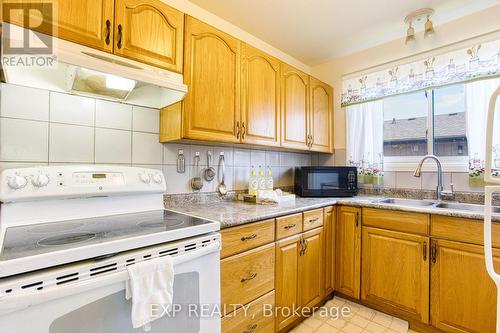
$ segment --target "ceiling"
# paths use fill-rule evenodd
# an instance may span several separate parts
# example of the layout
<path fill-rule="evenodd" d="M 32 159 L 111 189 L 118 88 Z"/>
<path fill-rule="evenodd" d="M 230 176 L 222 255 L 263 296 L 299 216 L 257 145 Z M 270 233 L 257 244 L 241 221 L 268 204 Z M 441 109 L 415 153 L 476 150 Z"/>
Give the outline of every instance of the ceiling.
<path fill-rule="evenodd" d="M 406 28 L 403 19 L 411 11 L 425 7 L 434 8 L 436 12 L 432 20 L 437 25 L 444 23 L 500 3 L 500 0 L 333 0 L 190 0 L 190 1 L 224 19 L 310 66 L 322 63 L 336 57 L 345 55 L 405 36 Z"/>

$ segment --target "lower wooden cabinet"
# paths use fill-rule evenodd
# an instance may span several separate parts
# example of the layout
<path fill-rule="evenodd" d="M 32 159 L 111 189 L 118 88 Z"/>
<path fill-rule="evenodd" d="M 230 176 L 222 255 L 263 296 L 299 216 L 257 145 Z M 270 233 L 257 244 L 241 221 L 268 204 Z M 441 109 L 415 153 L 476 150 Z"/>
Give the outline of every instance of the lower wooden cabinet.
<path fill-rule="evenodd" d="M 495 285 L 487 273 L 485 266 L 484 251 L 482 246 L 468 244 L 444 240 L 432 240 L 432 250 L 434 254 L 431 259 L 431 319 L 432 325 L 447 332 L 488 333 L 495 332 L 496 304 L 496 297 L 497 293 Z M 496 271 L 500 271 L 500 249 L 493 249 Z"/>
<path fill-rule="evenodd" d="M 306 307 L 312 307 L 321 301 L 323 294 L 323 285 L 324 281 L 323 274 L 323 228 L 318 228 L 304 233 L 302 237 L 303 241 L 303 249 L 299 259 L 299 285 L 300 305 Z"/>
<path fill-rule="evenodd" d="M 400 313 L 407 317 L 413 318 L 424 323 L 428 323 L 429 315 L 429 237 L 368 227 L 363 227 L 362 236 L 363 241 L 362 248 L 362 262 L 361 299 L 365 302 L 396 313 Z"/>
<path fill-rule="evenodd" d="M 361 246 L 361 209 L 356 207 L 340 206 L 337 211 L 336 250 L 336 269 L 335 290 L 346 296 L 358 299 L 360 298 L 360 284 Z"/>
<path fill-rule="evenodd" d="M 336 211 L 334 206 L 324 208 L 324 216 L 323 227 L 324 237 L 323 241 L 324 255 L 323 253 L 324 261 L 324 277 L 323 292 L 324 296 L 328 295 L 334 291 L 335 279 L 335 226 L 336 218 L 335 213 Z"/>
<path fill-rule="evenodd" d="M 275 299 L 275 292 L 273 291 L 265 295 L 248 304 L 245 310 L 241 308 L 225 316 L 222 320 L 222 332 L 227 333 L 240 333 L 244 332 L 253 333 L 273 333 L 275 328 L 274 323 L 274 316 L 269 313 L 273 307 Z"/>

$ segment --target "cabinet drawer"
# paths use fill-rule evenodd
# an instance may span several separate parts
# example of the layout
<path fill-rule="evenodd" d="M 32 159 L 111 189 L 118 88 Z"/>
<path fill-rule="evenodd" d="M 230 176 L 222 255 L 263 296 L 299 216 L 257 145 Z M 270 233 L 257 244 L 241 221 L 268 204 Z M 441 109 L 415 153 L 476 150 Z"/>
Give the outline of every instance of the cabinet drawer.
<path fill-rule="evenodd" d="M 248 224 L 226 229 L 221 231 L 222 239 L 222 245 L 221 258 L 225 258 L 232 255 L 243 252 L 274 241 L 274 219 Z"/>
<path fill-rule="evenodd" d="M 323 225 L 323 209 L 321 208 L 322 209 L 317 209 L 304 212 L 303 215 L 303 230 L 305 231 L 313 229 L 319 227 Z"/>
<path fill-rule="evenodd" d="M 278 218 L 276 220 L 276 233 L 277 239 L 282 239 L 302 232 L 302 213 L 296 214 Z"/>
<path fill-rule="evenodd" d="M 265 315 L 265 309 L 270 305 L 274 307 L 275 299 L 275 293 L 273 291 L 250 303 L 245 311 L 241 308 L 225 316 L 222 320 L 222 333 L 239 333 L 243 332 L 268 333 L 274 332 L 274 316 L 270 315 Z"/>
<path fill-rule="evenodd" d="M 461 218 L 445 216 L 433 215 L 431 218 L 431 236 L 433 237 L 469 243 L 480 245 L 484 245 L 483 221 Z M 500 224 L 496 223 L 492 223 L 492 241 L 493 247 L 500 248 Z"/>
<path fill-rule="evenodd" d="M 274 243 L 273 243 L 221 260 L 221 285 L 222 295 L 221 302 L 224 307 L 224 314 L 234 309 L 234 305 L 241 305 L 246 304 L 255 299 L 274 289 L 275 251 Z"/>
<path fill-rule="evenodd" d="M 368 208 L 363 208 L 362 213 L 362 225 L 385 229 L 424 235 L 429 235 L 429 221 L 430 219 L 428 214 L 416 213 Z"/>

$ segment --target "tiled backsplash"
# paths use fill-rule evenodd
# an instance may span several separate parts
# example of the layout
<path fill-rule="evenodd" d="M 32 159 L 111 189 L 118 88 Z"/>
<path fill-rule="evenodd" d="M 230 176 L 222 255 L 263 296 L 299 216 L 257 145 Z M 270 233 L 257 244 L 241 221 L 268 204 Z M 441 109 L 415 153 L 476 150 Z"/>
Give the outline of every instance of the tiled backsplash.
<path fill-rule="evenodd" d="M 300 165 L 305 166 L 325 163 L 327 157 L 317 154 L 269 151 L 258 149 L 243 149 L 238 146 L 230 147 L 222 147 L 207 145 L 163 144 L 159 143 L 159 117 L 158 110 L 138 107 L 95 99 L 1 83 L 0 94 L 0 169 L 41 165 L 77 163 L 94 164 L 116 164 L 148 167 L 163 170 L 167 180 L 168 193 L 181 193 L 190 192 L 189 181 L 197 172 L 194 166 L 194 153 L 200 152 L 201 160 L 200 169 L 205 168 L 207 152 L 211 150 L 216 170 L 220 152 L 224 150 L 226 162 L 226 184 L 229 189 L 240 190 L 247 188 L 247 181 L 251 165 L 271 166 L 276 186 L 291 186 L 293 182 L 293 167 Z M 186 157 L 186 172 L 182 174 L 176 172 L 176 163 L 178 149 L 183 149 Z M 204 184 L 202 191 L 207 192 L 214 191 L 218 183 L 217 177 L 213 182 Z"/>

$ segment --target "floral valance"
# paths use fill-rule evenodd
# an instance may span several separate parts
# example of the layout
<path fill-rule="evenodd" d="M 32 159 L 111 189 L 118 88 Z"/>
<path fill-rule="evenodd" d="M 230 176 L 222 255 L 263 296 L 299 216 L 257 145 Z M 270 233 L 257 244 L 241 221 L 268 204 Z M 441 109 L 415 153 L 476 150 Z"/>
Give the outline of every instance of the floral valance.
<path fill-rule="evenodd" d="M 346 106 L 378 99 L 384 97 L 456 83 L 500 76 L 500 39 L 490 42 L 474 45 L 468 48 L 428 57 L 414 62 L 388 68 L 360 76 L 343 79 L 342 106 Z"/>

